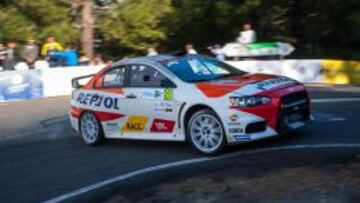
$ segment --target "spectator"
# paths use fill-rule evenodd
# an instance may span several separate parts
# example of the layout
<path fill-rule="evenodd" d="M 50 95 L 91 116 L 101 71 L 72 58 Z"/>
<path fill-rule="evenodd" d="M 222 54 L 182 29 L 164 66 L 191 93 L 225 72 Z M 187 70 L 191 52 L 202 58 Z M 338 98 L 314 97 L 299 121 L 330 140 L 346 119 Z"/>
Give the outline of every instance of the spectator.
<path fill-rule="evenodd" d="M 73 45 L 68 45 L 68 47 L 64 50 L 66 51 L 51 52 L 50 54 L 50 58 L 54 58 L 54 61 L 57 61 L 59 66 L 77 66 L 78 64 L 78 55 L 76 50 Z"/>
<path fill-rule="evenodd" d="M 45 57 L 49 56 L 49 53 L 59 51 L 63 51 L 63 48 L 60 43 L 57 42 L 53 36 L 49 36 L 51 37 L 48 37 L 47 41 L 43 46 L 41 51 L 41 55 Z"/>
<path fill-rule="evenodd" d="M 193 44 L 189 43 L 188 44 L 187 43 L 185 47 L 187 54 L 197 54 L 197 52 L 194 48 Z"/>
<path fill-rule="evenodd" d="M 41 55 L 47 60 L 48 60 L 50 67 L 55 67 L 62 63 L 61 61 L 57 61 L 57 58 L 51 57 L 50 58 L 50 53 L 61 51 L 63 51 L 63 48 L 60 43 L 56 42 L 55 38 L 53 36 L 49 36 L 51 37 L 48 37 L 47 41 L 43 46 L 41 51 Z"/>
<path fill-rule="evenodd" d="M 104 63 L 104 62 L 101 55 L 100 54 L 96 54 L 92 62 L 92 65 L 96 65 L 95 66 L 99 65 L 103 65 Z"/>
<path fill-rule="evenodd" d="M 252 43 L 256 42 L 256 34 L 254 30 L 252 29 L 252 25 L 249 23 L 247 23 L 243 25 L 243 31 L 241 31 L 239 36 L 238 38 L 238 42 L 242 44 L 245 44 Z"/>
<path fill-rule="evenodd" d="M 219 60 L 225 60 L 225 54 L 223 50 L 222 50 L 220 45 L 219 44 L 215 44 L 217 45 L 207 47 L 210 52 Z"/>
<path fill-rule="evenodd" d="M 3 64 L 3 68 L 6 70 L 14 70 L 14 69 L 16 62 L 16 50 L 15 52 L 16 46 L 17 46 L 15 42 L 9 42 L 7 43 L 6 52 L 6 56 Z"/>
<path fill-rule="evenodd" d="M 0 43 L 0 71 L 4 70 L 3 69 L 3 65 L 5 61 L 6 57 L 6 52 L 7 54 L 6 47 L 5 48 L 4 44 Z"/>
<path fill-rule="evenodd" d="M 147 56 L 151 56 L 158 55 L 158 53 L 155 48 L 156 47 L 149 47 L 147 50 L 148 53 Z"/>
<path fill-rule="evenodd" d="M 79 66 L 86 66 L 90 64 L 90 60 L 85 54 L 81 54 L 81 55 L 78 62 Z"/>
<path fill-rule="evenodd" d="M 23 47 L 21 55 L 22 58 L 27 64 L 30 69 L 33 69 L 35 63 L 38 58 L 39 52 L 39 48 L 36 44 L 36 42 L 34 38 L 30 37 L 27 41 L 27 44 Z"/>

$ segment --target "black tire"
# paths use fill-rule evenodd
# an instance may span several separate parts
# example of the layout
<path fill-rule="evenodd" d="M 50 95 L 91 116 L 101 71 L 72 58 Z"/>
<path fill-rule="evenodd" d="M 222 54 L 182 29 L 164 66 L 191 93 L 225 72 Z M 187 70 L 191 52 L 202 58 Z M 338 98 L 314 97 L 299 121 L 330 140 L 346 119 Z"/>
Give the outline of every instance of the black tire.
<path fill-rule="evenodd" d="M 86 112 L 85 112 L 81 115 L 79 123 L 80 135 L 83 141 L 86 145 L 93 146 L 97 146 L 103 143 L 105 139 L 104 136 L 103 130 L 100 122 L 94 113 L 88 111 Z M 91 124 L 95 126 L 91 127 Z"/>
<path fill-rule="evenodd" d="M 216 155 L 220 153 L 224 150 L 227 145 L 226 135 L 221 121 L 215 112 L 209 109 L 203 109 L 194 113 L 190 118 L 188 123 L 186 127 L 186 131 L 187 139 L 191 145 L 194 149 L 202 154 L 210 156 Z M 211 145 L 215 142 L 215 144 L 212 148 Z M 210 121 L 213 123 L 211 128 Z M 203 125 L 200 125 L 203 120 Z M 206 119 L 208 123 L 206 126 Z M 211 147 L 208 150 L 207 147 Z M 205 145 L 202 147 L 200 146 Z M 220 138 L 218 139 L 214 138 Z"/>

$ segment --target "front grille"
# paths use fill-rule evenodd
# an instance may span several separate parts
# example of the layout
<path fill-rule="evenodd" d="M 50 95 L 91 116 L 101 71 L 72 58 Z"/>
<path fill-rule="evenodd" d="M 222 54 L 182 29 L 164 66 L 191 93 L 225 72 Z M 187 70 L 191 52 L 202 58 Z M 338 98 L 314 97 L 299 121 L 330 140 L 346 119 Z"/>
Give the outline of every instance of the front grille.
<path fill-rule="evenodd" d="M 281 103 L 279 111 L 278 124 L 278 130 L 280 131 L 288 129 L 290 124 L 301 121 L 302 122 L 309 120 L 309 101 L 308 96 L 306 91 L 299 91 L 301 92 L 296 92 L 291 94 L 285 95 L 285 96 L 281 98 Z"/>
<path fill-rule="evenodd" d="M 283 97 L 281 99 L 282 104 L 287 105 L 291 104 L 295 102 L 297 102 L 301 100 L 308 100 L 307 92 L 305 91 L 299 91 L 301 92 L 297 92 L 290 94 L 286 95 Z"/>
<path fill-rule="evenodd" d="M 266 130 L 266 125 L 268 124 L 264 121 L 260 121 L 260 122 L 251 123 L 246 126 L 246 131 L 245 129 L 246 134 L 256 133 L 261 132 Z"/>

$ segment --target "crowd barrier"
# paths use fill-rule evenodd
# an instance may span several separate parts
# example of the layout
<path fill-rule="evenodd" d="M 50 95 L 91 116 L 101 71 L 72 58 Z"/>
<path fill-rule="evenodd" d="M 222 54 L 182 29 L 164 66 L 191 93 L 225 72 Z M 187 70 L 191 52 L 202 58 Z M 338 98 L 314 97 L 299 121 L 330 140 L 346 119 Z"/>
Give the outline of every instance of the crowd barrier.
<path fill-rule="evenodd" d="M 0 72 L 0 102 L 7 101 L 22 100 L 26 100 L 47 97 L 57 96 L 70 95 L 72 90 L 71 81 L 72 78 L 86 75 L 93 74 L 99 71 L 103 66 L 83 66 L 79 67 L 62 67 L 43 69 L 26 70 L 8 71 Z"/>
<path fill-rule="evenodd" d="M 360 84 L 360 61 L 327 60 L 319 59 L 309 60 L 303 59 L 305 60 L 259 60 L 237 61 L 229 61 L 228 63 L 240 69 L 250 72 L 257 72 L 274 74 L 287 76 L 295 79 L 301 82 L 306 83 L 313 83 L 336 84 L 340 85 L 351 84 Z"/>
<path fill-rule="evenodd" d="M 24 100 L 47 97 L 57 96 L 70 95 L 72 90 L 71 83 L 71 78 L 92 74 L 98 72 L 103 66 L 99 67 L 93 66 L 84 66 L 80 67 L 66 67 L 50 68 L 30 70 L 21 70 L 0 72 L 0 102 L 18 100 Z M 240 69 L 250 72 L 257 72 L 274 74 L 279 75 L 284 75 L 305 83 L 347 84 L 360 84 L 360 61 L 322 60 L 249 60 L 247 61 L 228 61 L 228 63 Z"/>

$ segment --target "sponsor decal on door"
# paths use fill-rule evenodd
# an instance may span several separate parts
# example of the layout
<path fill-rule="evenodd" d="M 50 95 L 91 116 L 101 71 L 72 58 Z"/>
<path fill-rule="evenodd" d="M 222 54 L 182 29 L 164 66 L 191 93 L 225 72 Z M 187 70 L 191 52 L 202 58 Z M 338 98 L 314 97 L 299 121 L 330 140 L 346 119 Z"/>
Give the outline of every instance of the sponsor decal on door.
<path fill-rule="evenodd" d="M 151 132 L 172 132 L 175 124 L 175 122 L 170 120 L 156 119 L 154 119 L 151 128 Z"/>
<path fill-rule="evenodd" d="M 148 117 L 138 116 L 130 116 L 127 121 L 125 125 L 123 126 L 122 131 L 125 132 L 143 132 L 147 123 L 148 119 Z"/>

